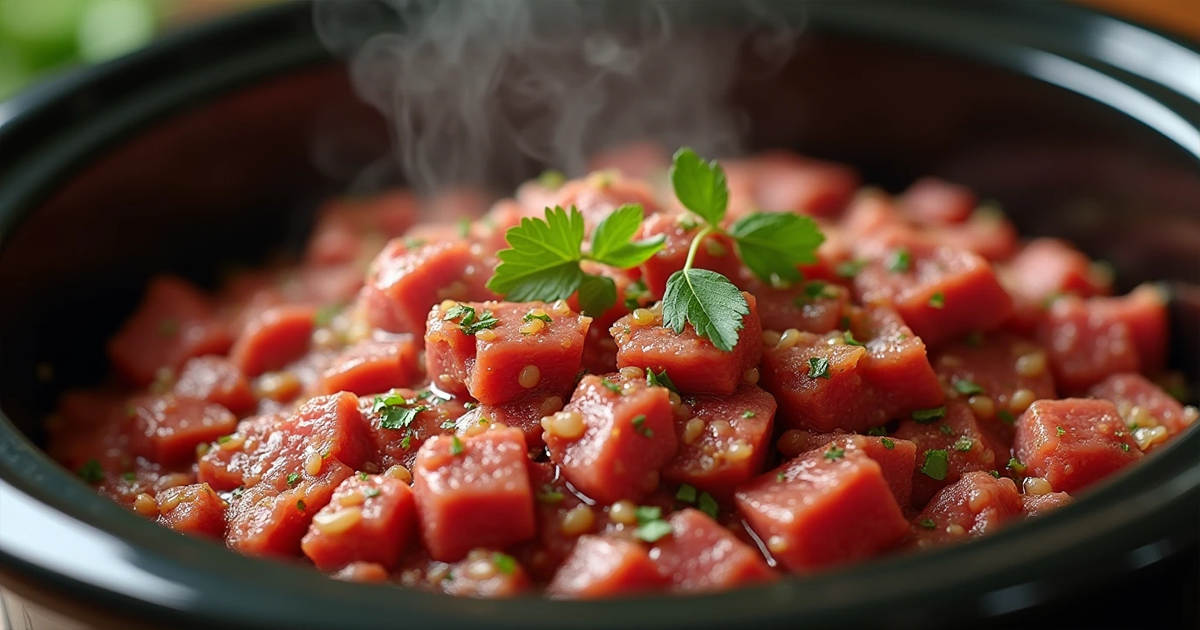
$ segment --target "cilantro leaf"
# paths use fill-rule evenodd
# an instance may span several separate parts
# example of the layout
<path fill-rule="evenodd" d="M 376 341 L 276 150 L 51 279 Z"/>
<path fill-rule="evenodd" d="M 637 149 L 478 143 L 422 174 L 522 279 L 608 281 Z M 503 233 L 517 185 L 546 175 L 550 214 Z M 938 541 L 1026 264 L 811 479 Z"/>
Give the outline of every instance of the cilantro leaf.
<path fill-rule="evenodd" d="M 673 533 L 671 525 L 667 521 L 661 520 L 654 520 L 638 526 L 634 533 L 635 537 L 641 540 L 649 543 L 653 543 Z"/>
<path fill-rule="evenodd" d="M 588 274 L 583 276 L 578 288 L 578 297 L 581 310 L 592 317 L 600 316 L 615 304 L 617 295 L 615 282 L 610 277 Z"/>
<path fill-rule="evenodd" d="M 545 220 L 529 217 L 523 218 L 520 224 L 506 231 L 506 240 L 510 247 L 499 252 L 500 264 L 487 284 L 488 288 L 512 301 L 550 301 L 567 298 L 579 287 L 584 275 L 579 266 L 582 257 L 581 248 L 584 238 L 584 223 L 582 214 L 573 206 L 569 213 L 560 207 L 545 209 Z"/>
<path fill-rule="evenodd" d="M 657 386 L 664 387 L 678 394 L 680 392 L 669 377 L 665 369 L 656 374 L 652 368 L 646 368 L 646 382 L 647 386 Z"/>
<path fill-rule="evenodd" d="M 791 281 L 798 281 L 802 277 L 797 265 L 816 261 L 815 251 L 824 240 L 824 236 L 812 218 L 790 213 L 755 213 L 738 220 L 728 231 L 735 240 L 738 252 L 744 264 L 757 276 L 765 281 L 770 281 L 772 276 Z"/>
<path fill-rule="evenodd" d="M 948 471 L 948 454 L 946 450 L 940 449 L 925 450 L 924 457 L 924 464 L 920 467 L 920 472 L 933 479 L 940 481 L 945 479 Z"/>
<path fill-rule="evenodd" d="M 675 194 L 684 207 L 698 215 L 712 225 L 717 225 L 724 217 L 728 202 L 728 189 L 723 169 L 714 161 L 706 162 L 691 149 L 684 146 L 675 153 L 669 175 Z"/>
<path fill-rule="evenodd" d="M 645 212 L 640 204 L 623 204 L 598 224 L 593 233 L 590 258 L 598 262 L 620 268 L 631 268 L 641 264 L 663 248 L 665 236 L 660 234 L 655 237 L 638 241 L 632 240 L 640 228 Z"/>
<path fill-rule="evenodd" d="M 688 269 L 674 272 L 669 278 L 663 300 L 663 325 L 681 334 L 686 323 L 691 323 L 699 336 L 708 338 L 719 350 L 730 351 L 737 345 L 739 331 L 743 328 L 743 317 L 749 314 L 749 307 L 743 295 L 727 278 L 718 273 L 701 269 Z"/>

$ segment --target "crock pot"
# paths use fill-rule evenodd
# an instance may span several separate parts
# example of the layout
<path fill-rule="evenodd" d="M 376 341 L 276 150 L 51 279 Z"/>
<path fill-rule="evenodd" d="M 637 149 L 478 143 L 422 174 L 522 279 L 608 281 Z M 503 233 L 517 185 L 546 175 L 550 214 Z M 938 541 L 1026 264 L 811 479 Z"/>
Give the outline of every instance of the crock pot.
<path fill-rule="evenodd" d="M 61 77 L 0 105 L 0 579 L 13 628 L 274 628 L 542 628 L 921 627 L 979 625 L 1122 626 L 1150 624 L 1195 625 L 1200 499 L 1200 431 L 1195 430 L 1057 512 L 955 548 L 894 557 L 774 584 L 703 597 L 639 597 L 619 602 L 483 601 L 333 581 L 302 564 L 252 559 L 157 527 L 101 497 L 39 450 L 41 421 L 63 389 L 103 378 L 104 340 L 131 310 L 148 276 L 169 269 L 210 285 L 226 265 L 252 263 L 301 241 L 305 221 L 322 196 L 346 190 L 362 170 L 389 151 L 385 120 L 355 98 L 343 63 L 323 48 L 314 33 L 311 5 L 301 2 L 278 5 L 169 36 L 136 54 Z M 731 97 L 747 115 L 749 148 L 778 146 L 857 165 L 868 179 L 896 189 L 927 173 L 967 184 L 1001 203 L 1025 234 L 1062 236 L 1114 265 L 1119 289 L 1150 279 L 1166 279 L 1172 292 L 1172 365 L 1196 383 L 1200 368 L 1200 55 L 1195 46 L 1111 17 L 1056 3 L 877 2 L 769 3 L 769 8 L 801 32 L 788 59 L 769 75 L 737 82 Z M 741 19 L 726 3 L 706 3 L 695 28 L 724 29 Z"/>

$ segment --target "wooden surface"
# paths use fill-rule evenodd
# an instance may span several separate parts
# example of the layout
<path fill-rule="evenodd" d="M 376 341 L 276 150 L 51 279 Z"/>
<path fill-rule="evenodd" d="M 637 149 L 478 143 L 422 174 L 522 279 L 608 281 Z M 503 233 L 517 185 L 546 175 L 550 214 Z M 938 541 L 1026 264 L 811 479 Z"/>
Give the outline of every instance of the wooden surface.
<path fill-rule="evenodd" d="M 1077 0 L 1082 4 L 1155 27 L 1178 36 L 1182 36 L 1200 43 L 1200 0 Z"/>

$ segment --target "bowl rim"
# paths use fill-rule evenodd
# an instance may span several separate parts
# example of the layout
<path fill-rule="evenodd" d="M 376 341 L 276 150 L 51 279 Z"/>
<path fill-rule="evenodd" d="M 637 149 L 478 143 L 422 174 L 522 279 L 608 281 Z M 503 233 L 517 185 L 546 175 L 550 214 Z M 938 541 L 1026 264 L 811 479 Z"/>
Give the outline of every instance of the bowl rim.
<path fill-rule="evenodd" d="M 574 628 L 708 626 L 801 619 L 824 626 L 883 625 L 880 610 L 898 615 L 891 623 L 931 621 L 914 602 L 935 593 L 944 604 L 987 615 L 1022 609 L 1057 594 L 1065 568 L 1093 567 L 1097 580 L 1114 557 L 1132 567 L 1196 543 L 1195 506 L 1200 490 L 1200 431 L 1192 430 L 1137 467 L 1113 477 L 1069 507 L 971 543 L 928 553 L 901 554 L 804 578 L 786 578 L 774 584 L 699 597 L 631 597 L 628 608 L 603 602 L 566 602 L 530 597 L 506 601 L 469 600 L 385 586 L 341 583 L 294 563 L 260 561 L 220 550 L 211 543 L 180 536 L 126 512 L 53 462 L 0 413 L 0 490 L 7 519 L 25 520 L 27 528 L 0 527 L 0 583 L 39 599 L 65 594 L 82 606 L 175 627 L 330 627 L 395 628 L 400 610 L 406 623 L 443 627 L 556 628 L 569 622 Z M 180 31 L 124 58 L 66 76 L 0 104 L 0 139 L 45 124 L 45 116 L 70 106 L 83 95 L 112 99 L 89 117 L 87 131 L 76 122 L 25 155 L 18 154 L 0 175 L 0 248 L 45 193 L 96 154 L 150 122 L 248 83 L 332 59 L 306 34 L 311 7 L 305 2 L 269 7 Z M 942 51 L 1052 83 L 1100 101 L 1138 119 L 1147 111 L 1167 112 L 1185 123 L 1183 128 L 1149 125 L 1192 156 L 1200 158 L 1200 129 L 1185 116 L 1200 98 L 1150 76 L 1096 58 L 1087 28 L 1123 29 L 1200 65 L 1200 49 L 1145 28 L 1080 7 L 1026 3 L 907 2 L 902 9 L 884 1 L 809 4 L 804 17 L 826 28 Z M 1105 76 L 1103 84 L 1071 84 L 1030 60 L 1056 58 L 1088 76 Z M 58 547 L 64 530 L 96 555 L 74 558 Z M 966 25 L 984 29 L 996 42 L 974 41 L 962 34 Z M 1105 92 L 1115 84 L 1144 100 L 1133 104 Z M 776 8 L 796 18 L 797 5 L 788 2 Z M 1035 576 L 1027 572 L 1034 561 L 1048 565 Z M 122 83 L 131 76 L 143 77 L 136 89 Z M 196 50 L 221 52 L 195 59 Z"/>

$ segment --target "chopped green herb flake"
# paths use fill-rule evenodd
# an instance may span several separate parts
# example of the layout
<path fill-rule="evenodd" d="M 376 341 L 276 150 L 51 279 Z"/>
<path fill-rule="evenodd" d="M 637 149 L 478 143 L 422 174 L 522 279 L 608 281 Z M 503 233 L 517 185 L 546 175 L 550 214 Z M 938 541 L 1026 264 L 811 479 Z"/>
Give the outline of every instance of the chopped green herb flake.
<path fill-rule="evenodd" d="M 228 442 L 232 440 L 232 435 L 226 435 L 218 438 L 217 441 L 218 444 L 223 444 Z"/>
<path fill-rule="evenodd" d="M 685 483 L 680 486 L 675 495 L 676 499 L 685 503 L 692 504 L 696 501 L 698 493 L 695 487 Z"/>
<path fill-rule="evenodd" d="M 940 309 L 944 308 L 945 304 L 945 298 L 944 293 L 940 292 L 935 292 L 929 299 L 929 306 L 936 309 Z"/>
<path fill-rule="evenodd" d="M 644 281 L 638 280 L 626 286 L 624 293 L 624 304 L 625 308 L 631 311 L 641 307 L 642 301 L 650 296 L 648 289 Z"/>
<path fill-rule="evenodd" d="M 662 508 L 655 506 L 638 506 L 635 510 L 635 515 L 638 522 L 642 524 L 662 519 Z"/>
<path fill-rule="evenodd" d="M 548 485 L 542 488 L 535 496 L 535 498 L 539 503 L 551 505 L 560 503 L 564 500 L 565 495 L 552 486 Z"/>
<path fill-rule="evenodd" d="M 643 541 L 650 543 L 654 543 L 671 534 L 672 528 L 668 522 L 661 520 L 654 520 L 638 526 L 634 533 L 635 537 Z"/>
<path fill-rule="evenodd" d="M 471 402 L 466 402 L 463 406 L 465 410 L 471 410 L 477 407 L 477 403 Z"/>
<path fill-rule="evenodd" d="M 741 415 L 742 419 L 747 419 L 754 418 L 757 414 L 753 411 L 749 410 L 745 410 Z"/>
<path fill-rule="evenodd" d="M 653 437 L 654 433 L 649 427 L 644 426 L 647 418 L 644 414 L 639 414 L 633 418 L 631 422 L 635 431 L 646 437 Z"/>
<path fill-rule="evenodd" d="M 403 429 L 409 427 L 417 416 L 427 408 L 423 405 L 419 405 L 411 408 L 394 406 L 387 406 L 382 410 L 380 418 L 380 426 L 385 429 L 394 430 Z"/>
<path fill-rule="evenodd" d="M 947 425 L 943 424 L 939 426 L 939 431 L 944 434 L 949 436 L 953 434 L 952 429 Z"/>
<path fill-rule="evenodd" d="M 919 524 L 920 528 L 931 530 L 936 528 L 936 523 L 932 519 L 926 518 L 920 521 Z"/>
<path fill-rule="evenodd" d="M 601 384 L 607 389 L 619 395 L 622 393 L 622 389 L 619 384 L 608 379 L 604 378 L 605 379 L 601 379 Z"/>
<path fill-rule="evenodd" d="M 940 481 L 945 479 L 948 471 L 948 454 L 946 450 L 939 449 L 925 450 L 924 457 L 924 462 L 921 468 L 921 472 L 932 479 Z"/>
<path fill-rule="evenodd" d="M 449 419 L 442 422 L 440 426 L 443 430 L 451 430 L 456 427 L 456 423 L 454 419 Z"/>
<path fill-rule="evenodd" d="M 372 487 L 371 488 L 367 488 L 364 492 L 365 497 L 369 498 L 373 498 L 378 496 L 382 493 L 378 488 Z"/>
<path fill-rule="evenodd" d="M 90 459 L 81 466 L 77 471 L 79 476 L 86 482 L 90 484 L 94 484 L 100 482 L 105 478 L 106 474 L 99 462 L 95 459 Z"/>
<path fill-rule="evenodd" d="M 492 556 L 492 563 L 500 573 L 508 575 L 515 573 L 517 566 L 516 560 L 512 556 L 499 552 L 494 552 Z"/>
<path fill-rule="evenodd" d="M 893 250 L 889 253 L 886 259 L 885 264 L 888 270 L 894 273 L 903 273 L 909 271 L 911 264 L 911 255 L 907 248 L 900 247 Z"/>
<path fill-rule="evenodd" d="M 806 297 L 810 300 L 814 300 L 832 296 L 827 293 L 828 285 L 825 281 L 814 280 L 807 285 L 804 290 Z"/>
<path fill-rule="evenodd" d="M 985 389 L 979 385 L 967 379 L 959 379 L 954 381 L 953 386 L 958 393 L 969 396 L 972 395 L 985 393 Z"/>
<path fill-rule="evenodd" d="M 989 474 L 995 478 L 1000 478 L 1000 474 L 999 471 L 995 470 L 991 470 L 990 472 L 989 470 Z"/>
<path fill-rule="evenodd" d="M 307 506 L 304 500 L 298 500 L 296 504 L 296 506 L 297 510 L 303 512 L 306 510 Z"/>
<path fill-rule="evenodd" d="M 331 304 L 320 307 L 316 312 L 314 316 L 314 325 L 319 328 L 328 326 L 344 307 L 340 304 Z"/>
<path fill-rule="evenodd" d="M 946 408 L 944 405 L 939 407 L 928 409 L 914 411 L 911 415 L 912 419 L 920 423 L 928 423 L 945 417 L 946 413 Z"/>
<path fill-rule="evenodd" d="M 865 343 L 861 342 L 854 337 L 852 331 L 849 330 L 845 331 L 843 336 L 845 343 L 849 345 L 856 346 L 865 347 Z"/>
<path fill-rule="evenodd" d="M 781 471 L 777 473 L 775 477 L 777 482 L 781 483 L 786 481 L 786 474 Z"/>
<path fill-rule="evenodd" d="M 1067 432 L 1060 426 L 1056 426 L 1055 432 L 1056 431 L 1056 436 L 1061 436 L 1065 434 Z"/>
<path fill-rule="evenodd" d="M 289 487 L 294 486 L 299 480 L 301 476 L 297 473 L 293 472 L 288 475 L 286 479 L 286 482 Z"/>
<path fill-rule="evenodd" d="M 887 431 L 886 427 L 881 426 L 869 429 L 867 434 L 873 436 L 887 436 Z"/>
<path fill-rule="evenodd" d="M 881 441 L 886 450 L 893 450 L 895 447 L 895 442 L 891 438 L 883 437 Z"/>
<path fill-rule="evenodd" d="M 464 451 L 464 445 L 457 435 L 453 436 L 452 435 L 451 454 L 456 456 L 461 455 Z"/>
<path fill-rule="evenodd" d="M 1015 457 L 1011 457 L 1009 461 L 1007 467 L 1018 475 L 1022 475 L 1026 471 L 1027 467 Z"/>
<path fill-rule="evenodd" d="M 824 357 L 812 357 L 807 360 L 808 368 L 808 377 L 816 379 L 819 378 L 830 379 L 831 377 L 829 370 L 830 366 L 829 360 Z"/>
<path fill-rule="evenodd" d="M 866 265 L 866 261 L 862 259 L 853 259 L 839 263 L 836 267 L 836 272 L 840 277 L 849 279 L 856 277 Z"/>
<path fill-rule="evenodd" d="M 966 436 L 960 436 L 954 444 L 953 446 L 954 450 L 961 452 L 968 452 L 974 447 L 974 441 Z"/>
<path fill-rule="evenodd" d="M 678 393 L 678 390 L 669 377 L 665 369 L 656 374 L 652 368 L 646 368 L 646 382 L 648 386 L 657 386 L 664 387 L 671 391 Z"/>
<path fill-rule="evenodd" d="M 412 434 L 410 430 L 404 437 L 401 441 L 400 447 L 404 450 L 408 450 L 411 446 Z"/>
<path fill-rule="evenodd" d="M 368 473 L 364 472 L 360 472 L 359 474 L 358 472 L 358 478 L 362 481 L 366 481 L 370 478 L 369 477 Z"/>
<path fill-rule="evenodd" d="M 137 476 L 135 472 L 130 471 L 124 473 L 121 475 L 122 479 L 128 482 L 137 482 Z"/>
<path fill-rule="evenodd" d="M 1123 452 L 1129 452 L 1130 450 L 1130 445 L 1127 443 L 1121 443 L 1121 448 Z"/>
<path fill-rule="evenodd" d="M 1006 424 L 1011 425 L 1015 424 L 1015 418 L 1013 414 L 1007 410 L 997 410 L 997 416 L 1000 420 Z"/>
<path fill-rule="evenodd" d="M 552 319 L 550 315 L 546 314 L 547 313 L 536 314 L 532 311 L 531 311 L 523 316 L 522 321 L 527 323 L 535 319 L 541 320 L 546 323 L 552 323 Z"/>
<path fill-rule="evenodd" d="M 705 513 L 715 520 L 718 518 L 719 506 L 716 500 L 707 492 L 703 492 L 699 496 L 697 503 L 698 509 Z"/>
<path fill-rule="evenodd" d="M 836 445 L 831 445 L 824 454 L 824 458 L 830 461 L 835 461 L 844 457 L 845 453 L 844 449 Z"/>
<path fill-rule="evenodd" d="M 470 233 L 471 224 L 469 219 L 463 218 L 457 221 L 457 232 L 460 239 L 466 239 Z"/>

